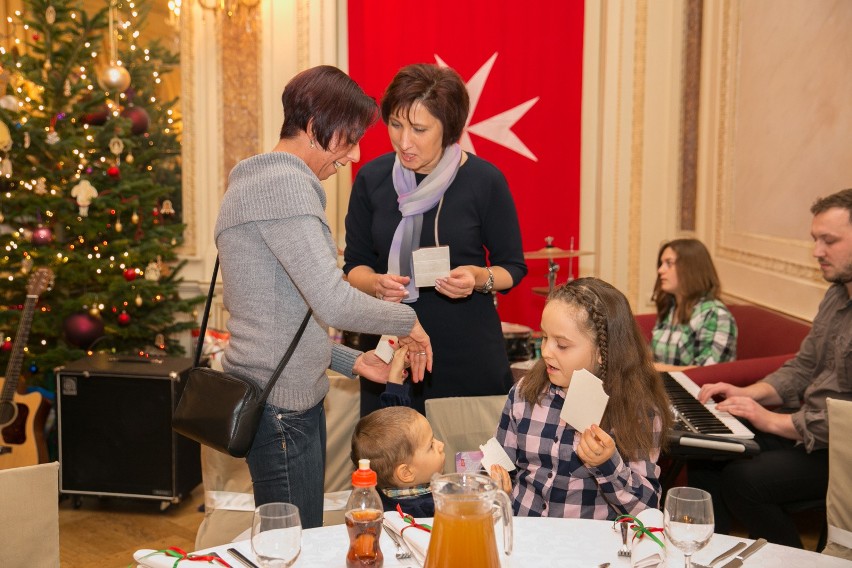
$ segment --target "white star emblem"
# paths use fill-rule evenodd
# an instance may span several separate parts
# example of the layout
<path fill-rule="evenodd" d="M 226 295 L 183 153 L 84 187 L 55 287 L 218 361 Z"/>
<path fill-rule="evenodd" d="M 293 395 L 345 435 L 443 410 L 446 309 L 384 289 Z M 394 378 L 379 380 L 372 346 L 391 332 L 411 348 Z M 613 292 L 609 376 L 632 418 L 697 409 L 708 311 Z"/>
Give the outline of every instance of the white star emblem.
<path fill-rule="evenodd" d="M 515 152 L 537 163 L 537 158 L 511 129 L 514 125 L 540 98 L 536 97 L 502 113 L 493 116 L 472 125 L 470 124 L 486 82 L 498 54 L 496 51 L 470 79 L 466 84 L 470 100 L 470 111 L 460 141 L 460 146 L 466 151 L 476 154 L 472 140 L 469 133 L 473 133 Z M 436 63 L 442 67 L 449 67 L 439 56 L 435 54 Z"/>

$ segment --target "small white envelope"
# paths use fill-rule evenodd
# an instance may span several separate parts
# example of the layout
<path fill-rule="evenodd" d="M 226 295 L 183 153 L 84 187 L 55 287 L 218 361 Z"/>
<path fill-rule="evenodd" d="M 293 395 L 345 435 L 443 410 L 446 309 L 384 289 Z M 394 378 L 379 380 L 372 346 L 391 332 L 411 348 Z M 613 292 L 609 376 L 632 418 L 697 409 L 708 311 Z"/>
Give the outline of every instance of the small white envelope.
<path fill-rule="evenodd" d="M 395 349 L 391 346 L 397 342 L 397 336 L 382 335 L 375 349 L 375 354 L 383 361 L 387 364 L 389 364 L 393 358 Z"/>
<path fill-rule="evenodd" d="M 483 454 L 481 463 L 486 472 L 490 472 L 491 466 L 495 464 L 502 466 L 507 471 L 514 471 L 515 467 L 506 452 L 496 439 L 492 437 L 484 444 L 479 446 Z"/>
<path fill-rule="evenodd" d="M 575 370 L 565 396 L 565 400 L 559 417 L 579 432 L 583 432 L 593 424 L 599 425 L 605 410 L 609 397 L 604 391 L 601 380 L 585 369 Z"/>
<path fill-rule="evenodd" d="M 450 252 L 448 246 L 439 246 L 437 247 L 427 247 L 416 250 L 412 253 L 413 265 L 414 279 L 416 287 L 434 287 L 436 279 L 448 276 L 450 272 Z"/>

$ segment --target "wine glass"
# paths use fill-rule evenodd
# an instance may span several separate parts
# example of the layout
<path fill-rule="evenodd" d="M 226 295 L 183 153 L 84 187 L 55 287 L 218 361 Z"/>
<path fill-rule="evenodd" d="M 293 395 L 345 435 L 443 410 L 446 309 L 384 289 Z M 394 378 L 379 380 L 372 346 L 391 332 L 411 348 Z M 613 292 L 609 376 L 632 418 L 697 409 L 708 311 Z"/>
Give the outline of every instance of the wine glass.
<path fill-rule="evenodd" d="M 254 514 L 251 535 L 252 549 L 262 568 L 285 568 L 293 565 L 300 554 L 301 546 L 301 524 L 298 506 L 288 503 L 267 503 L 257 507 Z"/>
<path fill-rule="evenodd" d="M 664 510 L 664 525 L 665 535 L 672 544 L 684 553 L 685 568 L 691 568 L 691 555 L 705 546 L 711 539 L 714 529 L 714 515 L 711 495 L 704 490 L 688 487 L 676 487 L 669 490 L 666 496 Z"/>

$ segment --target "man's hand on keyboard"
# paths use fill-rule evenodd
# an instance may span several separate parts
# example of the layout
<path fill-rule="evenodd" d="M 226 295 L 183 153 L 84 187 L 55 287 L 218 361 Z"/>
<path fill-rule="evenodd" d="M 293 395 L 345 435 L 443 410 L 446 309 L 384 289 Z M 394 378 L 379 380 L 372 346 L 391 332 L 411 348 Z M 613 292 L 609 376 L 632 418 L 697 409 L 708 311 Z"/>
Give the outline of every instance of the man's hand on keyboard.
<path fill-rule="evenodd" d="M 698 395 L 698 401 L 705 405 L 712 397 L 714 401 L 719 402 L 725 399 L 735 396 L 743 396 L 743 389 L 727 383 L 719 382 L 721 383 L 709 383 L 701 386 Z"/>

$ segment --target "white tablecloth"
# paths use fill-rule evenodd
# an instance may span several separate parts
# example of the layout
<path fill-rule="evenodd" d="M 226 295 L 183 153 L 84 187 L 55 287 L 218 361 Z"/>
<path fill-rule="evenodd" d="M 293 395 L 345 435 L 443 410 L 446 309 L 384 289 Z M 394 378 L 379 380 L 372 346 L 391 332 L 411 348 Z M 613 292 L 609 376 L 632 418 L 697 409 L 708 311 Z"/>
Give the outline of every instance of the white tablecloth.
<path fill-rule="evenodd" d="M 559 519 L 516 517 L 514 521 L 514 551 L 511 556 L 502 558 L 504 568 L 518 568 L 536 566 L 562 566 L 594 568 L 608 561 L 611 568 L 630 568 L 630 559 L 618 556 L 617 551 L 621 544 L 620 533 L 613 530 L 611 522 L 573 519 Z M 301 568 L 312 567 L 321 568 L 344 567 L 349 543 L 346 528 L 343 524 L 303 531 L 302 552 L 294 566 Z M 744 568 L 809 567 L 819 568 L 842 567 L 849 568 L 852 563 L 838 558 L 769 543 L 745 561 Z M 716 534 L 705 548 L 693 555 L 693 560 L 700 563 L 708 561 L 740 541 L 753 542 L 748 539 Z M 198 553 L 215 551 L 236 568 L 243 568 L 226 550 L 233 546 L 253 560 L 250 541 L 244 540 L 236 543 L 207 549 Z M 384 567 L 388 568 L 417 566 L 410 560 L 399 561 L 395 557 L 395 546 L 383 532 L 380 544 L 385 557 Z M 674 546 L 668 544 L 667 567 L 683 568 L 683 556 Z M 498 541 L 502 543 L 502 534 L 499 526 L 495 528 Z"/>

